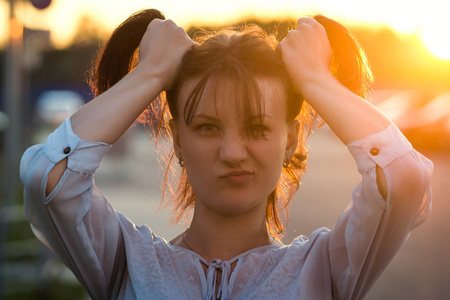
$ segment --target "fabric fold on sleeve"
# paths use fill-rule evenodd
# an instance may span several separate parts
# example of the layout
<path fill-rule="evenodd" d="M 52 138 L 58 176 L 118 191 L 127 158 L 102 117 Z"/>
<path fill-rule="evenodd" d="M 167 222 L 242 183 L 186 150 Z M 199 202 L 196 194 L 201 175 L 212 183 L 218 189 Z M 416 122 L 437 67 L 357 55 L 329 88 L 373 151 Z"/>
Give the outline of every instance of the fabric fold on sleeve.
<path fill-rule="evenodd" d="M 411 144 L 401 132 L 395 124 L 392 124 L 382 131 L 368 136 L 362 139 L 356 140 L 348 143 L 347 147 L 357 163 L 359 173 L 363 174 L 366 171 L 373 168 L 378 164 L 381 168 L 385 167 L 395 159 L 407 153 L 413 149 Z"/>
<path fill-rule="evenodd" d="M 353 141 L 346 145 L 356 161 L 358 169 L 362 176 L 362 180 L 353 191 L 351 203 L 338 219 L 330 237 L 329 244 L 330 265 L 337 299 L 358 299 L 362 298 L 398 250 L 418 221 L 422 222 L 429 212 L 431 197 L 430 179 L 433 167 L 432 162 L 413 149 L 412 145 L 395 125 L 392 124 L 385 129 L 361 139 Z M 378 164 L 385 177 L 388 191 L 386 200 L 382 197 L 378 189 L 376 168 Z"/>
<path fill-rule="evenodd" d="M 123 237 L 115 211 L 106 198 L 94 184 L 93 175 L 111 146 L 107 143 L 86 141 L 77 136 L 72 130 L 70 119 L 66 119 L 49 137 L 44 145 L 36 145 L 31 147 L 24 153 L 21 163 L 21 178 L 24 184 L 24 205 L 25 215 L 32 225 L 33 233 L 46 245 L 67 265 L 94 299 L 107 299 L 111 284 L 121 284 L 120 279 L 125 271 L 122 267 L 119 273 L 114 267 L 115 261 L 124 259 L 124 247 Z M 51 193 L 47 197 L 45 191 L 49 173 L 56 164 L 67 157 L 67 167 L 58 183 Z"/>
<path fill-rule="evenodd" d="M 68 163 L 68 168 L 75 171 L 91 174 L 93 174 L 100 164 L 102 159 L 110 149 L 112 145 L 101 142 L 92 142 L 81 139 L 73 132 L 70 120 L 68 117 L 48 138 L 44 146 L 44 152 L 50 160 L 56 164 L 63 159 L 70 156 Z"/>

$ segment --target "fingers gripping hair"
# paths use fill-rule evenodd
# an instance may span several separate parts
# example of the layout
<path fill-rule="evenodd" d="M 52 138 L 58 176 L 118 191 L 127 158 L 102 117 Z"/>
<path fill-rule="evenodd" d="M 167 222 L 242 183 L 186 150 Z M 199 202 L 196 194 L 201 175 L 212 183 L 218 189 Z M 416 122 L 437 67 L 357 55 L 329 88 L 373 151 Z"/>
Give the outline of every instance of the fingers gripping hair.
<path fill-rule="evenodd" d="M 332 59 L 330 69 L 330 71 L 334 77 L 338 79 L 342 84 L 355 93 L 362 97 L 364 97 L 368 90 L 370 84 L 373 80 L 373 76 L 368 63 L 365 53 L 349 30 L 346 27 L 339 23 L 322 15 L 317 15 L 313 18 L 325 28 L 332 51 Z"/>
<path fill-rule="evenodd" d="M 106 44 L 97 57 L 91 72 L 90 85 L 94 96 L 97 96 L 104 92 L 130 72 L 134 59 L 136 50 L 150 22 L 155 19 L 165 19 L 163 13 L 155 9 L 147 9 L 135 13 L 117 27 Z"/>

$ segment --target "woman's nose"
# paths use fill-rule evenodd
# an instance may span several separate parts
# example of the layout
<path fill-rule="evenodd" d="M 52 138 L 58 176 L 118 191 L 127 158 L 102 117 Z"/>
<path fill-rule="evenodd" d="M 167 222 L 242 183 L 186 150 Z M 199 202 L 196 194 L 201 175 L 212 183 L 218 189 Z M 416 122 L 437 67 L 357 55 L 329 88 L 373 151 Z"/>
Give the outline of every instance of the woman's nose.
<path fill-rule="evenodd" d="M 241 135 L 231 134 L 226 134 L 223 139 L 220 150 L 220 160 L 225 163 L 234 165 L 238 164 L 247 158 L 247 150 L 245 142 Z"/>

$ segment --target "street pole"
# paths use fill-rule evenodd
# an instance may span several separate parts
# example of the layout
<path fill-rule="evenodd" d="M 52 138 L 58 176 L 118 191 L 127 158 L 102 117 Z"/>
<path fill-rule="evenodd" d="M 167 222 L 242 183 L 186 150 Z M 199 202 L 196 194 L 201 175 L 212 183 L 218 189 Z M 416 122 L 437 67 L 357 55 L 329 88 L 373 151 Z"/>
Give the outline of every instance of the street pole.
<path fill-rule="evenodd" d="M 9 223 L 8 221 L 9 217 L 6 213 L 8 208 L 19 198 L 19 168 L 20 158 L 22 154 L 22 127 L 21 129 L 22 115 L 21 111 L 22 105 L 22 58 L 23 36 L 23 24 L 18 19 L 15 14 L 15 0 L 9 0 L 10 13 L 9 18 L 9 34 L 5 54 L 4 83 L 3 81 L 4 91 L 5 111 L 9 119 L 9 125 L 6 131 L 4 143 L 4 167 L 3 174 L 4 178 L 3 187 L 3 200 L 1 204 L 0 227 L 0 275 L 0 299 L 6 298 L 4 292 L 6 287 L 4 280 L 6 271 L 5 268 L 5 250 Z"/>

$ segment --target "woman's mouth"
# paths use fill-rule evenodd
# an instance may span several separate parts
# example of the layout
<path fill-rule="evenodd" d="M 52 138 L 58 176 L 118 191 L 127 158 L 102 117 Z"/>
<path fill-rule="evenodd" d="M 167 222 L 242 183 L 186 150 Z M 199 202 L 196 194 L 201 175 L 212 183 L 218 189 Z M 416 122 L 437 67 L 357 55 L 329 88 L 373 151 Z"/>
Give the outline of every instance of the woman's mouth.
<path fill-rule="evenodd" d="M 254 173 L 250 171 L 244 170 L 234 170 L 236 171 L 231 171 L 224 174 L 219 177 L 227 182 L 235 184 L 239 184 L 244 183 L 251 179 Z"/>

